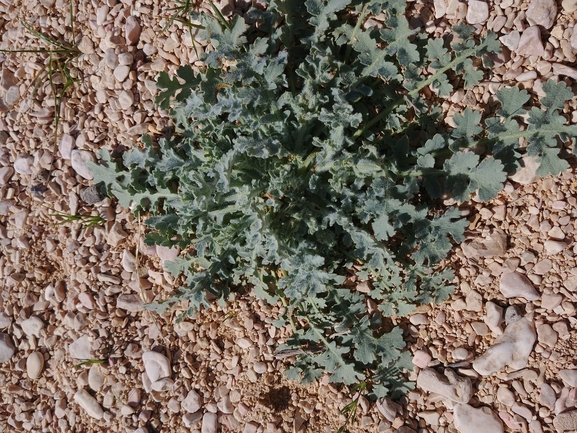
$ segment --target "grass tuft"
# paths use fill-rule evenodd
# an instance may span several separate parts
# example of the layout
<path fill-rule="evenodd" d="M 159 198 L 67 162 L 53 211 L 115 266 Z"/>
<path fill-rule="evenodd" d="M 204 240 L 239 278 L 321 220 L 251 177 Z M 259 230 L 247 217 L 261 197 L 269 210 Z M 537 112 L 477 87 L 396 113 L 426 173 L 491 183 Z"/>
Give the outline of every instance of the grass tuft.
<path fill-rule="evenodd" d="M 0 50 L 0 52 L 7 53 L 38 53 L 47 55 L 44 65 L 37 73 L 30 84 L 34 86 L 31 95 L 33 98 L 42 84 L 48 82 L 55 101 L 54 128 L 54 152 L 58 141 L 58 130 L 60 122 L 62 104 L 68 90 L 76 81 L 72 76 L 70 70 L 72 62 L 82 54 L 75 43 L 69 43 L 58 40 L 45 33 L 37 30 L 27 23 L 22 20 L 20 20 L 22 26 L 32 35 L 47 44 L 49 48 L 28 49 Z M 74 4 L 71 0 L 69 10 L 73 40 L 75 39 L 74 18 Z M 58 76 L 62 77 L 62 82 L 56 77 Z"/>

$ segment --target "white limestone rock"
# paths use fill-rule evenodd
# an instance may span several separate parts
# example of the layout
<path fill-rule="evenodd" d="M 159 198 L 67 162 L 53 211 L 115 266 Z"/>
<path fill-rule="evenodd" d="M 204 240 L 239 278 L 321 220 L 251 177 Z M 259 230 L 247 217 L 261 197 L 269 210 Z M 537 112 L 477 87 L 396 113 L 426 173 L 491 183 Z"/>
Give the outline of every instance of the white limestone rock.
<path fill-rule="evenodd" d="M 539 26 L 531 26 L 524 30 L 520 38 L 517 49 L 514 51 L 519 55 L 528 57 L 531 56 L 537 56 L 542 57 L 546 54 L 541 37 L 541 32 Z"/>
<path fill-rule="evenodd" d="M 84 360 L 88 360 L 92 358 L 92 353 L 90 341 L 90 337 L 87 335 L 80 337 L 73 342 L 69 346 L 69 353 L 72 358 Z"/>
<path fill-rule="evenodd" d="M 88 384 L 91 389 L 98 392 L 102 389 L 105 380 L 105 376 L 102 371 L 101 367 L 97 364 L 93 364 L 89 370 L 88 375 Z"/>
<path fill-rule="evenodd" d="M 540 296 L 529 279 L 525 275 L 514 272 L 504 272 L 501 277 L 500 282 L 500 292 L 507 298 L 517 298 L 522 297 L 529 301 L 538 300 Z"/>
<path fill-rule="evenodd" d="M 40 338 L 40 334 L 43 328 L 44 328 L 44 324 L 40 318 L 33 316 L 28 319 L 22 321 L 21 326 L 23 332 L 28 336 L 34 335 L 35 337 Z"/>
<path fill-rule="evenodd" d="M 30 354 L 27 359 L 26 364 L 26 368 L 27 374 L 29 378 L 34 380 L 40 378 L 41 375 L 44 368 L 44 356 L 39 352 L 37 351 Z"/>
<path fill-rule="evenodd" d="M 539 25 L 549 30 L 555 23 L 555 19 L 557 14 L 557 6 L 555 0 L 532 0 L 526 12 L 527 21 L 532 25 Z"/>
<path fill-rule="evenodd" d="M 520 35 L 519 31 L 515 30 L 513 30 L 508 34 L 501 36 L 499 39 L 504 45 L 512 51 L 516 50 L 519 44 L 520 39 Z"/>
<path fill-rule="evenodd" d="M 142 353 L 142 361 L 143 361 L 146 373 L 151 383 L 153 383 L 161 379 L 165 378 L 169 378 L 171 375 L 171 369 L 169 361 L 167 357 L 160 353 L 152 351 Z"/>
<path fill-rule="evenodd" d="M 430 368 L 425 368 L 419 372 L 417 379 L 417 386 L 423 390 L 429 392 L 433 392 L 443 396 L 455 402 L 462 403 L 468 403 L 473 395 L 473 390 L 471 382 L 468 377 L 462 377 L 458 375 L 451 369 L 445 369 L 444 376 L 438 373 L 434 370 Z"/>
<path fill-rule="evenodd" d="M 494 303 L 488 300 L 485 305 L 486 310 L 486 314 L 483 319 L 485 323 L 494 334 L 501 335 L 502 333 L 501 325 L 503 322 L 503 308 Z"/>
<path fill-rule="evenodd" d="M 475 0 L 469 0 L 467 12 L 466 19 L 469 24 L 479 24 L 484 22 L 488 19 L 489 15 L 489 9 L 488 4 L 483 1 Z"/>
<path fill-rule="evenodd" d="M 536 340 L 536 333 L 534 323 L 523 317 L 516 321 L 508 324 L 503 334 L 497 338 L 492 346 L 482 355 L 475 360 L 472 365 L 475 371 L 484 376 L 497 372 L 507 367 L 513 370 L 519 370 L 525 367 Z"/>
<path fill-rule="evenodd" d="M 202 427 L 201 432 L 204 433 L 217 433 L 218 429 L 218 423 L 217 414 L 208 412 L 203 415 L 202 420 Z"/>
<path fill-rule="evenodd" d="M 194 390 L 190 390 L 188 393 L 186 398 L 181 402 L 181 406 L 183 410 L 189 413 L 194 413 L 200 410 L 202 406 L 203 401 L 201 396 Z"/>
<path fill-rule="evenodd" d="M 507 236 L 503 231 L 497 230 L 484 239 L 475 239 L 469 242 L 462 243 L 462 250 L 466 257 L 471 258 L 480 258 L 497 256 L 501 256 L 505 254 L 507 249 Z"/>
<path fill-rule="evenodd" d="M 15 352 L 15 347 L 10 336 L 5 333 L 0 333 L 0 364 L 7 362 L 11 359 Z"/>
<path fill-rule="evenodd" d="M 577 387 L 577 370 L 571 369 L 567 369 L 565 370 L 561 370 L 559 371 L 559 375 L 563 381 L 566 386 L 571 387 Z"/>
<path fill-rule="evenodd" d="M 88 415 L 96 419 L 100 420 L 104 416 L 104 412 L 102 408 L 95 398 L 90 395 L 85 389 L 79 389 L 75 394 L 73 398 L 76 403 L 85 410 Z"/>
<path fill-rule="evenodd" d="M 503 427 L 501 422 L 497 416 L 487 407 L 475 408 L 467 404 L 455 404 L 453 415 L 454 417 L 454 427 L 461 433 L 477 433 L 481 432 L 486 433 L 503 433 Z"/>
<path fill-rule="evenodd" d="M 88 161 L 94 162 L 95 160 L 94 155 L 90 152 L 76 149 L 71 151 L 71 165 L 78 175 L 88 180 L 92 180 L 93 176 L 92 172 L 88 169 L 87 164 Z"/>

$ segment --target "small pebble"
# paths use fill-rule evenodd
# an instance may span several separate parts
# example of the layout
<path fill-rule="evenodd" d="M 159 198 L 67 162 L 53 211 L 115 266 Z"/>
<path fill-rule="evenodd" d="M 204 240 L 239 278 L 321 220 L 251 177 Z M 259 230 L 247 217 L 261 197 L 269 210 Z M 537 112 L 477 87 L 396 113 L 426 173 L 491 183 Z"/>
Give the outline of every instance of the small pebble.
<path fill-rule="evenodd" d="M 44 366 L 44 357 L 41 353 L 36 351 L 30 354 L 27 359 L 26 364 L 26 369 L 28 377 L 33 380 L 37 379 L 41 376 Z"/>

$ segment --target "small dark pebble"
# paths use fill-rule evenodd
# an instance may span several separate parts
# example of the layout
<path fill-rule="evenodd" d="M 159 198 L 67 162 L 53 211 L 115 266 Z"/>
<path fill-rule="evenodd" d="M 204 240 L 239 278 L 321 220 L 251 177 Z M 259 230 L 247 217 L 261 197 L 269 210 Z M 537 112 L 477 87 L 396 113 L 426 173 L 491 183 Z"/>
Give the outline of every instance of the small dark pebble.
<path fill-rule="evenodd" d="M 80 197 L 85 203 L 90 204 L 95 204 L 103 200 L 103 198 L 100 194 L 97 187 L 95 186 L 89 186 L 80 191 Z"/>
<path fill-rule="evenodd" d="M 42 197 L 41 196 L 46 192 L 48 188 L 44 185 L 42 184 L 38 184 L 31 187 L 31 191 L 34 195 Z"/>

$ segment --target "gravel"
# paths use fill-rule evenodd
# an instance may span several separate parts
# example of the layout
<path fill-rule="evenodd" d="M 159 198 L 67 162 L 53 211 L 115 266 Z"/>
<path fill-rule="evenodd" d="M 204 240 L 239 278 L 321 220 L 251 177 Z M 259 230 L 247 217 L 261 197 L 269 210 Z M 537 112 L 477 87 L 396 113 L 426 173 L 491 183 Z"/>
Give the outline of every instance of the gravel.
<path fill-rule="evenodd" d="M 149 0 L 141 2 L 107 0 L 97 5 L 81 1 L 74 17 L 82 53 L 72 71 L 81 78 L 71 87 L 62 111 L 58 142 L 53 143 L 53 100 L 42 85 L 33 98 L 28 89 L 42 64 L 42 55 L 19 53 L 0 57 L 0 262 L 0 394 L 0 431 L 95 431 L 144 433 L 153 431 L 240 432 L 336 431 L 345 420 L 340 411 L 355 394 L 328 381 L 328 376 L 306 387 L 282 375 L 292 359 L 276 359 L 274 350 L 290 336 L 290 327 L 273 328 L 282 308 L 240 295 L 225 308 L 216 304 L 200 312 L 196 318 L 174 323 L 183 306 L 160 314 L 142 307 L 144 303 L 163 299 L 179 285 L 162 264 L 179 256 L 180 250 L 144 245 L 142 222 L 95 189 L 85 162 L 95 160 L 101 148 L 119 152 L 146 132 L 156 136 L 170 124 L 166 113 L 154 108 L 155 79 L 159 71 L 174 72 L 178 65 L 191 62 L 198 66 L 196 50 L 202 51 L 206 45 L 193 44 L 188 29 L 176 22 L 163 31 L 172 4 Z M 499 431 L 499 423 L 524 431 L 576 430 L 575 360 L 577 283 L 576 245 L 577 185 L 573 171 L 543 179 L 537 178 L 534 158 L 525 157 L 522 170 L 510 177 L 503 193 L 489 203 L 465 203 L 471 222 L 465 244 L 447 261 L 457 269 L 458 289 L 447 304 L 424 306 L 409 319 L 400 319 L 415 368 L 407 377 L 422 383 L 398 402 L 381 398 L 376 404 L 362 400 L 349 432 L 358 433 Z M 503 81 L 516 82 L 540 96 L 546 79 L 576 80 L 577 28 L 572 14 L 577 8 L 575 0 L 483 1 L 433 0 L 412 2 L 409 12 L 427 33 L 441 34 L 460 20 L 495 31 L 510 51 L 498 57 L 483 83 L 451 98 L 457 109 L 491 104 Z M 0 37 L 1 49 L 35 45 L 35 40 L 22 30 L 19 19 L 43 29 L 53 28 L 67 40 L 71 37 L 67 15 L 58 2 L 46 1 L 15 6 L 0 1 L 4 31 Z M 499 347 L 508 346 L 507 362 L 495 369 L 476 371 L 479 358 Z M 59 224 L 53 213 L 100 215 L 104 224 L 89 228 L 76 221 Z M 457 404 L 435 391 L 443 390 L 469 401 L 467 382 L 470 386 L 470 405 Z M 227 16 L 247 2 L 219 2 Z M 518 306 L 515 314 L 504 329 L 503 320 L 509 306 Z M 575 98 L 566 108 L 567 116 L 576 111 Z M 520 276 L 505 289 L 501 285 L 512 275 Z M 519 333 L 528 337 L 519 350 Z M 462 422 L 472 416 L 480 425 Z M 422 385 L 427 376 L 434 384 Z"/>

